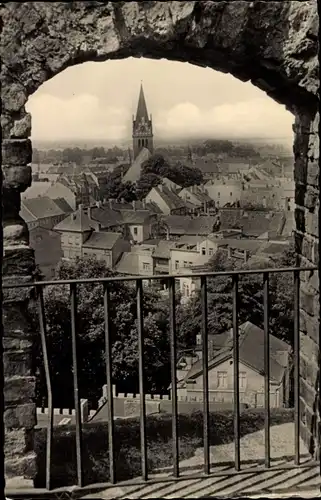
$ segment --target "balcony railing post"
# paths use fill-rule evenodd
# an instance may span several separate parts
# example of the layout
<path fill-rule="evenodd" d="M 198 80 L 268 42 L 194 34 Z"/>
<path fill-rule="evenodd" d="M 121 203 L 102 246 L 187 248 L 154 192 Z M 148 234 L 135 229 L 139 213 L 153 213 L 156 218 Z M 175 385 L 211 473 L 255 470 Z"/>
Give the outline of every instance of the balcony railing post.
<path fill-rule="evenodd" d="M 270 466 L 270 349 L 269 316 L 269 274 L 264 272 L 263 276 L 264 296 L 263 298 L 264 302 L 264 379 L 265 401 L 265 465 L 268 469 Z"/>
<path fill-rule="evenodd" d="M 140 425 L 141 447 L 141 455 L 142 477 L 143 481 L 147 481 L 148 477 L 147 447 L 146 436 L 146 416 L 145 401 L 144 378 L 144 343 L 143 320 L 143 295 L 142 280 L 137 280 L 136 284 L 137 298 L 137 318 L 138 338 L 139 360 L 139 382 L 140 404 Z"/>
<path fill-rule="evenodd" d="M 207 476 L 210 472 L 210 463 L 209 440 L 209 398 L 208 375 L 208 360 L 209 356 L 208 351 L 208 325 L 207 302 L 207 286 L 206 277 L 201 277 L 201 293 L 202 315 L 202 348 L 203 370 L 203 426 L 204 463 L 204 471 Z"/>
<path fill-rule="evenodd" d="M 177 364 L 176 341 L 176 332 L 175 311 L 176 307 L 175 300 L 175 278 L 169 278 L 169 290 L 170 312 L 170 341 L 171 373 L 171 387 L 172 409 L 172 433 L 173 467 L 173 471 L 174 477 L 179 478 L 179 457 L 178 434 L 178 419 L 177 396 L 177 378 L 176 374 Z"/>
<path fill-rule="evenodd" d="M 299 271 L 295 271 L 294 274 L 294 350 L 293 354 L 294 374 L 294 414 L 295 450 L 295 464 L 300 466 L 300 384 L 300 344 L 299 329 L 300 317 L 300 275 Z"/>
<path fill-rule="evenodd" d="M 107 394 L 108 427 L 108 438 L 109 460 L 109 465 L 110 481 L 113 485 L 116 481 L 115 461 L 114 452 L 114 408 L 112 380 L 112 356 L 111 333 L 110 304 L 110 292 L 108 284 L 104 284 L 104 309 L 105 331 L 105 354 L 106 372 Z"/>
<path fill-rule="evenodd" d="M 47 391 L 48 399 L 48 422 L 47 431 L 46 454 L 46 487 L 49 491 L 51 488 L 51 462 L 52 448 L 53 426 L 53 414 L 54 416 L 50 370 L 50 366 L 48 357 L 46 337 L 46 326 L 45 311 L 43 295 L 43 290 L 41 286 L 37 284 L 36 289 L 37 299 L 41 341 L 43 357 Z"/>
<path fill-rule="evenodd" d="M 70 288 L 71 314 L 71 323 L 72 345 L 72 355 L 73 375 L 74 397 L 76 428 L 76 450 L 77 472 L 78 486 L 83 487 L 83 478 L 82 455 L 82 434 L 81 421 L 80 402 L 78 382 L 78 369 L 77 346 L 77 306 L 76 285 L 71 283 Z"/>
<path fill-rule="evenodd" d="M 235 468 L 238 472 L 240 469 L 240 410 L 239 377 L 239 340 L 238 317 L 238 275 L 233 275 L 233 354 L 234 376 L 234 428 L 235 450 Z"/>

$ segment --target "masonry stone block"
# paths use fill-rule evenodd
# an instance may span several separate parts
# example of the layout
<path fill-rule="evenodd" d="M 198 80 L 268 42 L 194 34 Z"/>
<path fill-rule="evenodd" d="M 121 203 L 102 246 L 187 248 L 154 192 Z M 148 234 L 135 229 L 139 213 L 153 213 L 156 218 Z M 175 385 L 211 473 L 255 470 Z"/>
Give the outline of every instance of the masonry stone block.
<path fill-rule="evenodd" d="M 8 84 L 3 84 L 2 93 L 2 103 L 4 110 L 11 112 L 17 112 L 21 110 L 27 101 L 28 97 L 26 90 L 24 86 L 18 83 L 8 82 Z"/>
<path fill-rule="evenodd" d="M 10 130 L 10 138 L 28 138 L 31 134 L 31 115 L 30 113 L 26 113 L 23 117 L 19 119 L 14 121 L 13 127 Z"/>
<path fill-rule="evenodd" d="M 312 410 L 316 403 L 316 396 L 317 394 L 315 390 L 302 378 L 300 380 L 300 394 L 301 398 L 305 401 L 306 406 L 309 406 Z"/>
<path fill-rule="evenodd" d="M 20 428 L 33 429 L 36 424 L 36 405 L 33 403 L 26 403 L 24 404 L 13 404 L 11 405 L 5 404 L 4 419 L 5 428 L 9 430 L 16 429 Z"/>
<path fill-rule="evenodd" d="M 2 164 L 9 166 L 16 166 L 27 165 L 32 162 L 32 147 L 30 139 L 6 139 L 2 141 Z"/>
<path fill-rule="evenodd" d="M 319 236 L 319 222 L 318 213 L 314 213 L 308 212 L 305 215 L 305 225 L 306 233 L 310 235 L 312 235 L 318 238 Z"/>
<path fill-rule="evenodd" d="M 34 433 L 26 430 L 25 428 L 17 428 L 19 429 L 6 430 L 5 434 L 4 449 L 5 456 L 11 456 L 23 455 L 27 453 L 33 449 L 33 441 Z"/>
<path fill-rule="evenodd" d="M 29 402 L 33 401 L 35 393 L 35 378 L 31 376 L 16 376 L 5 379 L 4 388 L 4 397 L 5 403 L 11 404 L 17 402 Z"/>
<path fill-rule="evenodd" d="M 4 369 L 8 377 L 12 377 L 17 376 L 21 377 L 26 376 L 30 376 L 32 369 L 32 358 L 31 351 L 21 350 L 15 351 L 5 351 L 3 355 Z"/>
<path fill-rule="evenodd" d="M 307 190 L 305 194 L 304 205 L 304 206 L 310 210 L 314 211 L 314 210 L 319 199 L 319 194 L 318 190 L 310 186 L 307 186 Z"/>
<path fill-rule="evenodd" d="M 22 457 L 6 458 L 5 463 L 5 473 L 7 477 L 15 477 L 15 476 L 34 479 L 37 471 L 36 459 L 36 455 L 34 452 L 30 452 Z"/>
<path fill-rule="evenodd" d="M 314 162 L 309 162 L 307 166 L 307 184 L 311 185 L 313 187 L 317 188 L 319 184 L 319 165 L 317 161 L 312 161 Z"/>
<path fill-rule="evenodd" d="M 10 186 L 10 188 L 15 189 L 22 191 L 25 191 L 31 184 L 32 177 L 32 173 L 31 166 L 26 165 L 22 166 L 6 166 L 6 165 L 2 167 L 3 177 L 3 181 L 6 186 Z"/>
<path fill-rule="evenodd" d="M 19 248 L 16 247 L 12 248 L 6 249 L 3 258 L 3 264 L 2 271 L 4 275 L 9 276 L 18 276 L 20 275 L 25 276 L 29 276 L 33 274 L 34 270 L 34 251 L 29 247 L 25 247 Z"/>

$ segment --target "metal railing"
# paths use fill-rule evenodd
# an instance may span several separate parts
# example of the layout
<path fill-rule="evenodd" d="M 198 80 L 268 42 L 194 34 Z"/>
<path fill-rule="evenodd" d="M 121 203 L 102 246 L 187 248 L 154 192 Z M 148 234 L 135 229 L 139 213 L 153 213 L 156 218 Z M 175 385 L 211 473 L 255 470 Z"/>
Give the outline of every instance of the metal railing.
<path fill-rule="evenodd" d="M 175 302 L 175 280 L 181 279 L 182 275 L 167 275 L 119 277 L 47 281 L 10 285 L 3 285 L 3 289 L 10 288 L 34 287 L 36 291 L 42 348 L 48 398 L 48 422 L 46 448 L 46 489 L 50 491 L 52 482 L 51 469 L 53 434 L 53 419 L 54 413 L 50 371 L 46 338 L 46 324 L 43 289 L 48 286 L 69 285 L 70 292 L 73 384 L 75 412 L 77 484 L 80 489 L 84 486 L 83 455 L 82 450 L 82 429 L 78 381 L 77 330 L 77 286 L 85 284 L 103 284 L 106 381 L 107 386 L 108 434 L 108 447 L 110 482 L 105 486 L 117 483 L 115 468 L 115 443 L 112 377 L 112 347 L 111 342 L 110 287 L 113 282 L 136 282 L 137 321 L 139 361 L 140 429 L 142 482 L 149 480 L 146 431 L 146 411 L 144 377 L 143 287 L 143 281 L 166 281 L 168 285 L 169 301 L 169 318 L 171 382 L 173 475 L 167 480 L 180 479 L 186 480 L 189 476 L 180 477 L 179 456 L 178 410 L 176 371 L 177 361 Z M 232 291 L 233 311 L 232 315 L 233 329 L 233 358 L 234 380 L 233 387 L 235 455 L 235 472 L 241 472 L 240 447 L 240 399 L 239 376 L 239 277 L 243 275 L 263 275 L 264 341 L 264 355 L 265 423 L 264 427 L 265 443 L 265 468 L 271 468 L 270 443 L 270 362 L 269 321 L 269 275 L 277 273 L 292 273 L 294 280 L 293 298 L 294 326 L 293 364 L 294 368 L 294 466 L 301 466 L 300 461 L 300 360 L 299 356 L 300 346 L 299 326 L 300 302 L 300 272 L 317 271 L 317 267 L 297 267 L 295 268 L 279 268 L 220 272 L 194 273 L 184 275 L 184 277 L 199 278 L 202 316 L 201 330 L 202 336 L 203 388 L 203 430 L 204 464 L 202 477 L 212 475 L 226 475 L 226 472 L 211 472 L 210 450 L 209 385 L 207 279 L 222 276 L 231 277 L 233 284 Z M 251 468 L 251 472 L 262 471 L 262 468 Z"/>

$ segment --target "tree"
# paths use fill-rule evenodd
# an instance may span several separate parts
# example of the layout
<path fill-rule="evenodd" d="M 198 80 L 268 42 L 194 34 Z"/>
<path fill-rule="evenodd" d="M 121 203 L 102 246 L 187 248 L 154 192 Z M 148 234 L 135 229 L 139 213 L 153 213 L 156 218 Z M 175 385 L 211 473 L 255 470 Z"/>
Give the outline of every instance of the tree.
<path fill-rule="evenodd" d="M 269 280 L 269 317 L 270 333 L 292 345 L 293 341 L 293 277 L 291 273 L 271 273 Z M 218 276 L 214 278 L 208 278 L 208 321 L 209 333 L 214 334 L 222 333 L 232 327 L 233 307 L 232 295 L 233 291 L 233 279 L 228 276 Z M 248 320 L 262 328 L 264 324 L 264 309 L 263 280 L 262 273 L 256 274 L 240 275 L 238 283 L 238 295 L 239 325 Z M 190 338 L 200 333 L 202 312 L 199 293 L 180 312 L 179 327 L 182 333 L 186 336 L 188 331 L 191 331 Z M 268 262 L 256 260 L 255 268 L 280 268 L 294 265 L 293 259 L 295 258 L 294 250 L 291 246 L 287 251 L 277 258 Z M 217 255 L 217 260 L 212 261 L 212 271 L 219 271 L 244 270 L 251 269 L 251 264 L 237 265 L 229 260 L 225 260 L 223 255 Z"/>
<path fill-rule="evenodd" d="M 76 323 L 78 371 L 80 396 L 87 398 L 93 405 L 101 395 L 101 387 L 106 383 L 105 366 L 105 325 L 103 295 L 104 291 L 102 284 L 87 284 L 77 285 L 77 319 Z M 68 285 L 58 285 L 45 288 L 44 295 L 48 352 L 52 377 L 52 386 L 54 405 L 60 407 L 73 407 L 73 388 L 70 299 Z M 111 282 L 110 287 L 110 305 L 112 356 L 112 371 L 113 381 L 121 392 L 138 392 L 138 343 L 136 297 L 135 288 L 123 282 Z M 143 299 L 144 323 L 144 367 L 146 391 L 164 392 L 170 383 L 170 376 L 168 326 L 168 307 L 159 307 L 159 294 L 154 290 L 144 290 Z M 95 259 L 78 260 L 74 263 L 63 262 L 57 267 L 56 279 L 65 280 L 116 276 L 102 262 Z M 37 374 L 37 404 L 41 404 L 43 398 L 46 393 L 40 339 L 38 335 L 35 350 L 35 366 Z M 36 332 L 38 327 L 37 307 L 33 303 L 30 310 Z"/>
<path fill-rule="evenodd" d="M 125 202 L 131 202 L 137 199 L 136 188 L 134 184 L 128 181 L 123 183 L 120 178 L 115 178 L 110 177 L 106 181 L 102 189 L 102 198 L 111 199 L 115 199 L 119 201 L 123 198 Z"/>

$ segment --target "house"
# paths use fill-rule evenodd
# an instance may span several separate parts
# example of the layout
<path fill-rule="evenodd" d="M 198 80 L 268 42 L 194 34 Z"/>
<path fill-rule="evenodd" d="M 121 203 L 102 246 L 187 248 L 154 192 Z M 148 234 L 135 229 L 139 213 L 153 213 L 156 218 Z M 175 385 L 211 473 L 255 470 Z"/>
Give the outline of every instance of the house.
<path fill-rule="evenodd" d="M 163 185 L 159 184 L 157 187 L 153 187 L 147 195 L 145 199 L 147 203 L 152 203 L 157 205 L 163 214 L 167 215 L 176 214 L 180 215 L 184 215 L 194 208 L 192 206 L 188 208 L 185 203 L 174 191 Z"/>
<path fill-rule="evenodd" d="M 63 256 L 60 234 L 53 230 L 39 226 L 36 226 L 29 230 L 30 246 L 35 251 L 35 261 L 46 280 L 51 280 L 55 274 L 55 269 Z"/>
<path fill-rule="evenodd" d="M 172 191 L 177 192 L 181 190 L 182 189 L 181 186 L 180 186 L 172 181 L 166 177 L 165 177 L 163 178 L 162 179 L 162 184 Z"/>
<path fill-rule="evenodd" d="M 73 210 L 77 210 L 79 203 L 80 205 L 82 201 L 78 192 L 75 188 L 65 184 L 64 182 L 57 180 L 54 184 L 49 187 L 46 192 L 46 196 L 52 199 L 60 198 L 64 198 Z"/>
<path fill-rule="evenodd" d="M 224 208 L 219 210 L 220 230 L 241 229 L 243 237 L 249 237 L 256 238 L 267 232 L 273 232 L 276 236 L 282 234 L 285 222 L 285 211 L 274 211 L 266 209 L 254 210 L 256 209 L 248 209 L 244 210 L 240 208 Z"/>
<path fill-rule="evenodd" d="M 37 182 L 32 182 L 31 186 L 26 189 L 27 190 L 22 193 L 21 194 L 21 200 L 33 199 L 42 197 L 47 196 L 47 192 L 51 185 L 51 183 L 49 182 L 39 181 Z"/>
<path fill-rule="evenodd" d="M 82 257 L 93 257 L 99 260 L 104 260 L 107 266 L 111 269 L 113 269 L 119 260 L 124 251 L 128 251 L 130 248 L 128 241 L 124 240 L 122 233 L 112 232 L 96 232 L 94 231 L 82 245 Z"/>
<path fill-rule="evenodd" d="M 122 256 L 120 260 L 115 269 L 117 273 L 121 275 L 142 276 L 149 276 L 153 275 L 153 259 L 152 254 L 154 248 L 145 248 L 140 249 L 136 249 L 136 250 L 132 248 L 130 252 L 125 252 Z"/>
<path fill-rule="evenodd" d="M 122 220 L 127 226 L 129 231 L 130 239 L 133 243 L 140 243 L 147 239 L 151 236 L 152 228 L 153 223 L 156 221 L 156 216 L 146 209 L 140 210 L 136 210 L 135 203 L 134 201 L 134 209 L 130 210 L 121 210 Z"/>
<path fill-rule="evenodd" d="M 264 331 L 249 321 L 239 326 L 239 380 L 240 402 L 251 407 L 259 407 L 264 406 Z M 233 338 L 233 330 L 225 333 L 221 340 L 222 348 L 215 352 L 209 350 L 208 376 L 209 384 L 209 401 L 232 402 L 234 397 Z M 283 407 L 288 405 L 291 391 L 291 347 L 283 341 L 270 334 L 270 354 L 269 358 L 270 366 L 270 407 Z M 179 380 L 177 392 L 179 396 L 184 397 L 188 401 L 202 396 L 203 386 L 203 366 L 202 359 L 198 359 L 190 368 L 185 375 L 180 364 L 177 371 Z"/>
<path fill-rule="evenodd" d="M 157 245 L 153 253 L 153 265 L 155 274 L 170 274 L 170 261 L 171 255 L 170 250 L 176 246 L 176 242 L 168 240 L 160 240 Z"/>
<path fill-rule="evenodd" d="M 227 203 L 231 204 L 236 203 L 240 200 L 242 191 L 242 184 L 241 180 L 237 179 L 234 180 L 223 177 L 223 178 L 208 181 L 205 185 L 208 195 L 215 202 L 215 206 L 218 208 L 224 207 Z"/>
<path fill-rule="evenodd" d="M 21 206 L 20 215 L 25 222 L 27 223 L 29 230 L 39 226 L 49 229 L 53 229 L 53 227 L 68 216 L 72 211 L 72 210 L 68 203 L 63 198 L 53 199 L 47 197 L 41 197 L 29 199 L 25 199 L 21 201 Z"/>
<path fill-rule="evenodd" d="M 182 303 L 187 302 L 199 287 L 199 278 L 194 278 L 190 276 L 184 276 L 184 274 L 190 275 L 200 267 L 205 266 L 215 254 L 219 246 L 220 240 L 209 236 L 193 236 L 185 235 L 175 242 L 175 246 L 170 248 L 170 273 L 182 275 L 182 277 L 177 280 L 177 286 L 180 290 Z"/>
<path fill-rule="evenodd" d="M 186 202 L 189 202 L 198 207 L 202 208 L 203 212 L 207 213 L 207 209 L 214 205 L 213 200 L 208 194 L 205 186 L 199 186 L 195 185 L 187 188 L 183 188 L 177 195 Z"/>
<path fill-rule="evenodd" d="M 164 236 L 168 239 L 177 239 L 184 235 L 197 236 L 206 236 L 211 233 L 215 232 L 218 228 L 219 221 L 217 216 L 199 216 L 195 217 L 176 215 L 170 215 L 161 218 L 159 230 L 160 236 Z"/>
<path fill-rule="evenodd" d="M 80 205 L 77 211 L 71 214 L 53 228 L 61 234 L 61 244 L 64 258 L 69 259 L 74 259 L 85 255 L 84 245 L 90 238 L 94 232 L 108 232 L 121 233 L 124 240 L 128 240 L 125 227 L 120 213 L 103 206 L 97 202 L 97 206 L 85 209 Z M 110 252 L 109 248 L 103 249 L 99 247 L 103 240 L 98 238 L 92 240 L 97 246 L 86 250 L 86 254 L 92 255 L 95 253 L 101 257 L 103 250 Z M 123 245 L 127 251 L 131 246 L 128 241 L 127 246 Z"/>

